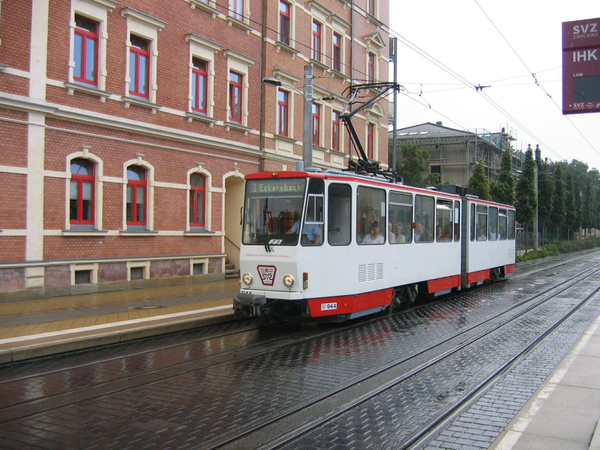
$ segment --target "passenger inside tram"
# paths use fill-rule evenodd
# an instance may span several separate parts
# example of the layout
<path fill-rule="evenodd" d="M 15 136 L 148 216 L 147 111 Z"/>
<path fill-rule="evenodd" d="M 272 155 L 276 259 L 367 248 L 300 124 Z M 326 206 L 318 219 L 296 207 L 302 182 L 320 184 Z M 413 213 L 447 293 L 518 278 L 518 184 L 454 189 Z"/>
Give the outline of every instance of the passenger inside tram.
<path fill-rule="evenodd" d="M 374 221 L 371 226 L 371 233 L 366 235 L 365 236 L 362 241 L 363 244 L 383 244 L 385 241 L 384 236 L 380 234 L 379 225 L 377 221 Z"/>

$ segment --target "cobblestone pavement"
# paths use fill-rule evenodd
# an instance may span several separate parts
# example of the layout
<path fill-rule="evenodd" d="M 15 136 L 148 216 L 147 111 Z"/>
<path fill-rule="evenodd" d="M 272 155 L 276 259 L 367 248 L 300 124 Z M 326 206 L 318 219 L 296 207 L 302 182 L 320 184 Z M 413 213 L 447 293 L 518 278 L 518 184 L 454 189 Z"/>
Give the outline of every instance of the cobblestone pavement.
<path fill-rule="evenodd" d="M 35 368 L 39 372 L 55 370 L 55 375 L 32 376 L 14 383 L 0 370 L 0 398 L 4 409 L 29 408 L 29 412 L 14 420 L 0 420 L 0 448 L 15 448 L 206 448 L 233 431 L 249 427 L 307 402 L 370 373 L 377 367 L 414 355 L 498 314 L 529 296 L 561 281 L 567 270 L 577 274 L 595 261 L 589 256 L 559 270 L 549 270 L 469 292 L 461 297 L 423 305 L 398 315 L 356 323 L 345 327 L 264 330 L 212 340 L 190 333 L 190 341 L 152 349 L 98 364 L 83 365 L 63 372 L 57 359 L 39 362 Z M 333 422 L 300 438 L 287 448 L 397 448 L 412 431 L 443 410 L 485 374 L 493 370 L 502 353 L 514 351 L 531 340 L 536 328 L 543 327 L 573 302 L 572 296 L 549 303 L 537 317 L 525 319 L 493 340 L 424 374 L 409 387 L 389 391 Z M 430 446 L 457 445 L 457 440 L 465 438 L 473 447 L 488 445 L 493 433 L 501 429 L 556 363 L 598 313 L 597 299 L 590 308 L 583 308 L 541 348 L 524 358 L 505 378 L 506 386 L 499 384 L 476 403 L 465 414 L 430 441 Z M 286 338 L 286 346 L 262 349 L 246 356 L 205 364 L 204 357 Z M 96 390 L 128 375 L 135 379 L 135 373 L 147 375 L 126 386 L 116 384 L 99 396 L 77 401 L 75 395 L 94 385 Z M 490 408 L 489 419 L 476 427 L 465 422 L 483 410 L 486 401 Z M 185 365 L 164 377 L 152 378 L 152 373 L 186 360 Z M 35 402 L 26 405 L 27 399 L 45 399 L 46 409 L 36 413 Z M 599 284 L 597 278 L 581 288 L 583 292 Z M 528 267 L 551 268 L 553 264 L 547 263 Z M 50 407 L 54 398 L 58 407 Z"/>

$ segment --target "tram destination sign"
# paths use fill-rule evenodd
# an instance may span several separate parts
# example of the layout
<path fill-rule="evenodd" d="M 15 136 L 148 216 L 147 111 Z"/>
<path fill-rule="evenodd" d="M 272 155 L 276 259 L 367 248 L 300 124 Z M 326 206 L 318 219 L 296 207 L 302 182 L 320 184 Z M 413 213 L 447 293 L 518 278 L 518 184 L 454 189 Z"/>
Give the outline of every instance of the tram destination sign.
<path fill-rule="evenodd" d="M 563 82 L 563 114 L 587 113 L 600 111 L 600 18 L 563 22 L 562 26 Z"/>
<path fill-rule="evenodd" d="M 248 180 L 248 194 L 252 195 L 271 194 L 303 194 L 306 181 L 303 179 L 287 179 Z"/>

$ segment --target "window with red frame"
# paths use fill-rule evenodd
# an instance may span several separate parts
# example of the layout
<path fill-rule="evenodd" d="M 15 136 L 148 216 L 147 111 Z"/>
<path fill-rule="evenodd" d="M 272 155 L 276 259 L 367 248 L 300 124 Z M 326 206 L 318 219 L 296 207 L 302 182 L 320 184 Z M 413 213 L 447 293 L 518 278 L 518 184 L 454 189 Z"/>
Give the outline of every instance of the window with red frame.
<path fill-rule="evenodd" d="M 70 224 L 93 224 L 94 218 L 94 186 L 95 182 L 94 175 L 94 165 L 88 161 L 83 159 L 75 159 L 71 161 L 70 200 Z"/>
<path fill-rule="evenodd" d="M 321 31 L 322 27 L 320 23 L 316 21 L 313 21 L 312 30 L 313 41 L 312 58 L 313 59 L 320 62 L 322 61 L 321 40 Z"/>
<path fill-rule="evenodd" d="M 340 112 L 333 110 L 332 113 L 332 149 L 338 151 L 340 150 Z"/>
<path fill-rule="evenodd" d="M 205 178 L 199 174 L 192 174 L 190 177 L 190 200 L 189 204 L 190 210 L 190 226 L 197 227 L 205 227 Z"/>
<path fill-rule="evenodd" d="M 289 92 L 280 89 L 278 92 L 278 134 L 282 136 L 288 136 L 289 130 Z"/>
<path fill-rule="evenodd" d="M 193 58 L 192 81 L 192 93 L 193 97 L 192 102 L 192 109 L 197 112 L 206 113 L 207 111 L 207 94 L 208 64 L 207 62 L 197 58 Z"/>
<path fill-rule="evenodd" d="M 291 25 L 290 8 L 290 4 L 286 1 L 281 0 L 279 3 L 279 15 L 280 41 L 285 44 L 289 46 L 290 44 Z"/>
<path fill-rule="evenodd" d="M 313 103 L 312 106 L 313 135 L 313 139 L 312 141 L 314 145 L 320 145 L 320 105 Z"/>
<path fill-rule="evenodd" d="M 368 69 L 367 80 L 369 83 L 373 83 L 375 79 L 375 54 L 370 52 L 369 54 L 368 52 Z"/>
<path fill-rule="evenodd" d="M 333 69 L 341 73 L 341 67 L 342 51 L 341 53 L 342 38 L 340 34 L 333 32 Z"/>
<path fill-rule="evenodd" d="M 149 98 L 149 93 L 148 86 L 149 80 L 150 42 L 137 36 L 131 35 L 130 38 L 131 45 L 130 50 L 130 88 L 129 90 L 130 94 L 142 97 Z"/>
<path fill-rule="evenodd" d="M 244 0 L 233 0 L 232 3 L 232 14 L 235 19 L 242 21 L 244 12 Z"/>
<path fill-rule="evenodd" d="M 74 33 L 74 52 L 75 66 L 73 72 L 74 80 L 80 82 L 93 85 L 97 85 L 98 44 L 98 24 L 95 22 L 76 14 L 75 19 L 76 27 Z"/>
<path fill-rule="evenodd" d="M 230 110 L 230 120 L 237 122 L 242 122 L 242 84 L 243 76 L 235 72 L 231 71 L 230 74 L 229 92 Z"/>
<path fill-rule="evenodd" d="M 127 190 L 126 217 L 127 225 L 142 226 L 146 226 L 146 193 L 147 189 L 146 172 L 144 169 L 138 166 L 130 166 L 127 170 Z"/>
<path fill-rule="evenodd" d="M 367 127 L 367 158 L 372 159 L 374 158 L 374 124 L 369 123 Z"/>
<path fill-rule="evenodd" d="M 367 11 L 371 16 L 375 16 L 376 10 L 375 12 L 376 6 L 376 0 L 367 0 Z"/>

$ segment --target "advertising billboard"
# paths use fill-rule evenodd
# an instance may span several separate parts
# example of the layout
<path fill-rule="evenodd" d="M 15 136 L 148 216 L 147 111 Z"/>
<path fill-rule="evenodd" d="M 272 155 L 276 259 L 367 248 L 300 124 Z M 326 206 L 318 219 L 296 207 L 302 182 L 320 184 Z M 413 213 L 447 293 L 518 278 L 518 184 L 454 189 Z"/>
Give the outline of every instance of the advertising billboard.
<path fill-rule="evenodd" d="M 569 22 L 563 22 L 562 44 L 563 62 L 563 114 L 587 113 L 600 111 L 600 18 L 595 19 L 588 19 Z"/>

